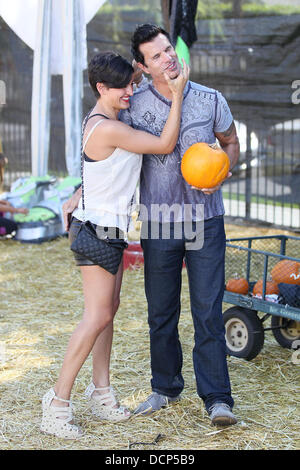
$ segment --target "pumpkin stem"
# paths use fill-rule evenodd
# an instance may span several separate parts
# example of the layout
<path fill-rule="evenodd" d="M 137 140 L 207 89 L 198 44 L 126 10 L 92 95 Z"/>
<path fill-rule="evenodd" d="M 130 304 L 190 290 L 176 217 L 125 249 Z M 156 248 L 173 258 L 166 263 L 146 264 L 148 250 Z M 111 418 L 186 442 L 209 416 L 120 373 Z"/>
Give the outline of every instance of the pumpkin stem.
<path fill-rule="evenodd" d="M 220 148 L 217 143 L 211 143 L 213 144 L 208 144 L 208 146 L 216 150 L 220 149 Z"/>

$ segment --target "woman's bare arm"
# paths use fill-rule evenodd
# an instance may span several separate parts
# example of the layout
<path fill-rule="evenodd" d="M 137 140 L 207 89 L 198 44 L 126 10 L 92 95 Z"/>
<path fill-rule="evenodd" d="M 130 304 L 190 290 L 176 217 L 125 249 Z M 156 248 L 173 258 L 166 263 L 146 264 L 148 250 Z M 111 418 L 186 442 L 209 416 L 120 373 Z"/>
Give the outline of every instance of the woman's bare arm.
<path fill-rule="evenodd" d="M 119 121 L 107 120 L 95 129 L 91 142 L 91 148 L 94 148 L 98 142 L 98 155 L 100 150 L 99 141 L 102 148 L 119 148 L 136 153 L 155 153 L 159 154 L 166 153 L 170 153 L 174 148 L 177 142 L 179 132 L 181 117 L 181 110 L 183 98 L 183 91 L 188 79 L 189 73 L 189 69 L 185 62 L 183 68 L 177 79 L 171 80 L 165 73 L 165 78 L 172 93 L 172 102 L 168 118 L 160 136 L 156 136 L 144 131 L 134 129 L 126 124 Z M 91 155 L 96 159 L 95 152 L 91 151 Z M 89 149 L 87 145 L 87 154 L 89 154 Z"/>

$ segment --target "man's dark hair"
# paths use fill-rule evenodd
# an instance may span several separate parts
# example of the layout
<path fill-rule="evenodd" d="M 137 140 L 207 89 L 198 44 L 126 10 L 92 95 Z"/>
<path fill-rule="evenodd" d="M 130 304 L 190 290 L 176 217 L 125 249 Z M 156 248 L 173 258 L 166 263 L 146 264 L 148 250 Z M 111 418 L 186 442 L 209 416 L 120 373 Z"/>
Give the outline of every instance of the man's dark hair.
<path fill-rule="evenodd" d="M 169 33 L 162 28 L 156 25 L 150 24 L 149 23 L 138 26 L 133 34 L 131 41 L 131 50 L 133 57 L 136 61 L 145 65 L 144 58 L 143 54 L 140 52 L 139 47 L 142 43 L 150 42 L 156 38 L 160 34 L 165 35 L 169 40 L 171 42 Z"/>
<path fill-rule="evenodd" d="M 98 54 L 91 59 L 88 68 L 88 74 L 89 82 L 97 99 L 100 95 L 96 86 L 99 82 L 104 84 L 109 88 L 125 88 L 129 83 L 132 77 L 134 71 L 132 65 L 127 60 L 117 53 L 111 52 L 104 52 Z"/>

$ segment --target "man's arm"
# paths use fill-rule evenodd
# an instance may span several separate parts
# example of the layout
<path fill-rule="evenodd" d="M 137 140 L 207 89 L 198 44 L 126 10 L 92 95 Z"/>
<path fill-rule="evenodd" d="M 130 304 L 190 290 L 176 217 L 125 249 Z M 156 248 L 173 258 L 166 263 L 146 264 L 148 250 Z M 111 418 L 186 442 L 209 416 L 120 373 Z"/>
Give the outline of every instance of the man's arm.
<path fill-rule="evenodd" d="M 219 142 L 222 148 L 227 154 L 231 162 L 230 166 L 230 170 L 232 170 L 236 164 L 238 160 L 240 152 L 239 140 L 237 134 L 235 125 L 233 120 L 230 126 L 225 132 L 219 133 L 216 132 L 215 135 Z"/>
<path fill-rule="evenodd" d="M 63 214 L 64 226 L 66 231 L 69 231 L 70 224 L 72 212 L 78 207 L 79 201 L 81 197 L 82 191 L 81 186 L 80 186 L 77 191 L 73 194 L 71 198 L 63 204 L 62 209 L 63 207 Z"/>

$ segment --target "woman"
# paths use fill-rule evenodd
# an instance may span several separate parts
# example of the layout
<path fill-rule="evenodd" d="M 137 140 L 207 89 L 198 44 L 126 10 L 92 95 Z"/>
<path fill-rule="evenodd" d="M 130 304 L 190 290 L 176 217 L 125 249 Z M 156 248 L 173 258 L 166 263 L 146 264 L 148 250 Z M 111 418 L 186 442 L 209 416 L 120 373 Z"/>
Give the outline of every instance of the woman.
<path fill-rule="evenodd" d="M 94 57 L 89 65 L 89 81 L 97 99 L 96 104 L 89 115 L 83 135 L 84 161 L 84 215 L 82 208 L 82 200 L 74 212 L 69 234 L 71 241 L 75 238 L 82 220 L 88 220 L 97 226 L 102 231 L 114 229 L 120 235 L 116 238 L 123 238 L 128 228 L 128 213 L 140 174 L 143 153 L 169 154 L 176 145 L 179 131 L 183 90 L 188 78 L 188 68 L 185 63 L 182 71 L 176 80 L 171 80 L 166 76 L 173 98 L 169 116 L 162 133 L 159 137 L 132 128 L 118 120 L 118 112 L 130 106 L 130 97 L 133 93 L 133 68 L 124 58 L 114 53 L 103 53 Z M 75 259 L 81 270 L 84 296 L 84 309 L 83 318 L 71 337 L 57 383 L 43 396 L 43 414 L 41 430 L 59 437 L 72 438 L 80 437 L 82 431 L 73 422 L 70 397 L 73 384 L 80 369 L 91 351 L 93 355 L 93 373 L 92 382 L 86 390 L 93 414 L 103 419 L 118 421 L 128 419 L 131 413 L 119 405 L 109 382 L 109 367 L 113 330 L 113 318 L 118 308 L 123 269 L 122 262 L 115 276 L 89 260 L 75 254 Z"/>

